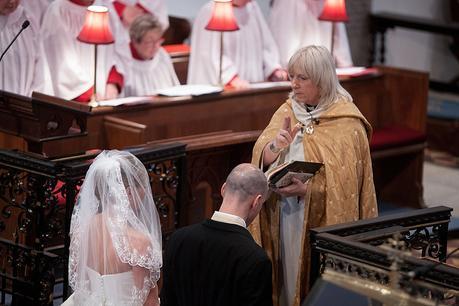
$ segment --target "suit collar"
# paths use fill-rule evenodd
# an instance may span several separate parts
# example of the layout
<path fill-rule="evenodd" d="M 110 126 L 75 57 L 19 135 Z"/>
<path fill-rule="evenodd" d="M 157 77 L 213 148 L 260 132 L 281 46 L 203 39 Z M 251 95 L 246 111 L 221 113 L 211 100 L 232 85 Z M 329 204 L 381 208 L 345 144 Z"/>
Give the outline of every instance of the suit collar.
<path fill-rule="evenodd" d="M 247 227 L 245 222 L 241 217 L 231 214 L 218 211 L 215 211 L 211 219 L 212 220 L 226 223 L 238 225 L 245 228 Z"/>
<path fill-rule="evenodd" d="M 218 230 L 223 231 L 233 232 L 241 234 L 253 240 L 253 238 L 248 230 L 239 225 L 231 224 L 213 220 L 209 219 L 206 219 L 202 224 L 207 227 Z"/>

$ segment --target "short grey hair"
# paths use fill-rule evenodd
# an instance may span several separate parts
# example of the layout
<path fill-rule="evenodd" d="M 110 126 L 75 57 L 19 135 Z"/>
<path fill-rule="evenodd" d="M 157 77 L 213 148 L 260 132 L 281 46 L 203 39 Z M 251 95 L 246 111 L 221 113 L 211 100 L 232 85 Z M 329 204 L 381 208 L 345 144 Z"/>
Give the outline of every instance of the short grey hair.
<path fill-rule="evenodd" d="M 143 37 L 148 31 L 153 30 L 157 30 L 163 32 L 161 25 L 156 17 L 150 14 L 143 14 L 135 19 L 131 25 L 129 29 L 129 33 L 131 41 L 138 43 L 140 43 Z"/>
<path fill-rule="evenodd" d="M 261 195 L 263 200 L 265 200 L 267 196 L 268 192 L 268 185 L 266 177 L 264 173 L 258 168 L 251 164 L 245 163 L 237 166 L 231 171 L 226 180 L 225 195 L 227 192 L 237 196 L 242 201 L 246 200 L 250 197 Z"/>
<path fill-rule="evenodd" d="M 288 65 L 288 70 L 289 76 L 295 73 L 301 73 L 308 77 L 319 89 L 320 94 L 319 103 L 319 107 L 327 106 L 334 102 L 340 97 L 346 99 L 344 100 L 352 101 L 352 97 L 340 84 L 337 76 L 333 57 L 326 47 L 311 45 L 297 50 L 290 59 Z"/>

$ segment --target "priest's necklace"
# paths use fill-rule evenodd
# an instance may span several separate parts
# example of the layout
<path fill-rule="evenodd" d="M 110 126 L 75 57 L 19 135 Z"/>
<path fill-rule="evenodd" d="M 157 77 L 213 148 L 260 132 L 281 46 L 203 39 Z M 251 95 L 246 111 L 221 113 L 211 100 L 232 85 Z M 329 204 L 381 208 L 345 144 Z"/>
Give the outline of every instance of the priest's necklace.
<path fill-rule="evenodd" d="M 305 108 L 307 113 L 310 117 L 310 120 L 307 126 L 306 126 L 303 124 L 302 123 L 301 132 L 303 133 L 305 132 L 310 135 L 313 134 L 314 130 L 314 124 L 319 124 L 319 121 L 316 117 L 315 119 L 311 113 L 316 107 L 316 105 L 311 105 L 305 104 Z"/>

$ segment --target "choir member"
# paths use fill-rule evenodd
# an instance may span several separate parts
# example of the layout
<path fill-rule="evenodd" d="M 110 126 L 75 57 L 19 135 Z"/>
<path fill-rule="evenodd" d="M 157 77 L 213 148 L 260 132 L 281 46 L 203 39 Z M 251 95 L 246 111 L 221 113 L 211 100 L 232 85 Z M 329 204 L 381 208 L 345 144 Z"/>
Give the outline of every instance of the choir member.
<path fill-rule="evenodd" d="M 278 51 L 269 28 L 257 3 L 249 0 L 233 0 L 235 18 L 240 29 L 234 32 L 225 32 L 222 68 L 222 83 L 238 88 L 247 87 L 250 82 L 259 82 L 267 80 L 278 81 L 287 79 L 287 72 L 281 68 Z M 217 84 L 219 80 L 220 36 L 219 32 L 206 30 L 205 27 L 211 17 L 213 1 L 210 1 L 202 7 L 195 19 L 191 37 L 191 45 L 192 49 L 188 77 L 188 84 Z"/>

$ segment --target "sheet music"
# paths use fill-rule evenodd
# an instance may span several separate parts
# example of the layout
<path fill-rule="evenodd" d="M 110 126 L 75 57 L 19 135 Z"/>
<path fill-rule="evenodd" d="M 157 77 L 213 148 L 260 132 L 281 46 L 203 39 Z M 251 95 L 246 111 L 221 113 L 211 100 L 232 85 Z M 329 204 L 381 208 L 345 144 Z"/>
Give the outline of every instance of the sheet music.
<path fill-rule="evenodd" d="M 348 76 L 350 76 L 361 73 L 361 72 L 365 71 L 366 68 L 362 66 L 356 66 L 354 67 L 336 68 L 336 71 L 337 75 Z"/>
<path fill-rule="evenodd" d="M 115 99 L 109 100 L 98 101 L 99 106 L 110 106 L 129 105 L 140 104 L 147 103 L 152 101 L 152 97 L 148 96 L 142 96 L 140 97 L 128 97 Z"/>
<path fill-rule="evenodd" d="M 249 88 L 254 89 L 260 89 L 276 87 L 283 86 L 290 86 L 290 82 L 288 81 L 281 81 L 277 82 L 269 82 L 251 83 L 249 84 Z"/>
<path fill-rule="evenodd" d="M 218 93 L 223 91 L 222 87 L 216 86 L 196 84 L 191 85 L 180 85 L 168 88 L 161 89 L 157 91 L 158 95 L 174 97 L 172 96 L 198 96 L 202 95 Z"/>

